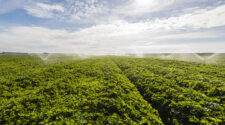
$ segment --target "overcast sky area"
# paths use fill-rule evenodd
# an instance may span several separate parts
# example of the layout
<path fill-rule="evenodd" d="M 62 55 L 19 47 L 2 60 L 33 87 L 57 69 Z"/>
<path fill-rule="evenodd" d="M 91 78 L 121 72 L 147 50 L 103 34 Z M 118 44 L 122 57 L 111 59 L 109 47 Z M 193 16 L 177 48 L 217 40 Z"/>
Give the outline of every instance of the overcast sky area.
<path fill-rule="evenodd" d="M 225 0 L 0 0 L 0 52 L 6 51 L 23 52 L 39 52 L 62 53 L 95 54 L 114 54 L 137 53 L 159 53 L 208 52 L 225 53 Z"/>

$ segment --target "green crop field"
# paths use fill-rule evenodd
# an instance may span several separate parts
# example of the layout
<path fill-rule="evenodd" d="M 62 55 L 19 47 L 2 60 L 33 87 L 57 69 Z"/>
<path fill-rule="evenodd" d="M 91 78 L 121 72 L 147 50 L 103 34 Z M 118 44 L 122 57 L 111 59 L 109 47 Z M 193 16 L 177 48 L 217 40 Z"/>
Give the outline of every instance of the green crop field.
<path fill-rule="evenodd" d="M 99 124 L 103 125 L 110 124 L 114 125 L 121 124 L 159 125 L 163 124 L 168 125 L 225 125 L 225 64 L 225 56 L 221 55 L 212 63 L 208 60 L 192 61 L 195 59 L 187 56 L 188 60 L 183 59 L 178 59 L 179 56 L 175 55 L 171 57 L 164 55 L 150 56 L 150 55 L 140 58 L 133 56 L 102 56 L 88 57 L 55 55 L 45 59 L 35 55 L 0 55 L 0 125 L 7 124 L 24 124 L 28 125 L 37 124 L 50 124 L 54 125 L 69 124 Z"/>

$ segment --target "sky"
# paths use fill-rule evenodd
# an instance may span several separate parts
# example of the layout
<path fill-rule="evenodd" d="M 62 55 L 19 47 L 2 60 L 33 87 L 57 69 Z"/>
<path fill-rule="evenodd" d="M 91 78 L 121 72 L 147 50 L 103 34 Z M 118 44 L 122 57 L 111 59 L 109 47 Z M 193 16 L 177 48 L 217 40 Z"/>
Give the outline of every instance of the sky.
<path fill-rule="evenodd" d="M 6 51 L 38 53 L 42 52 L 57 53 L 95 54 L 116 54 L 139 53 L 197 53 L 204 52 L 225 53 L 225 0 L 37 0 L 0 0 L 0 52 Z"/>

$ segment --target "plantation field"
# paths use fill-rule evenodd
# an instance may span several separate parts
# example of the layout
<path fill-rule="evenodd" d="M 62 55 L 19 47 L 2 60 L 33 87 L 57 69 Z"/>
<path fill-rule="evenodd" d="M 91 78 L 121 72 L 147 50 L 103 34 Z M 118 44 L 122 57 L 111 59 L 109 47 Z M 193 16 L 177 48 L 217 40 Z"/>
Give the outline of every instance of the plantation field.
<path fill-rule="evenodd" d="M 224 63 L 225 59 L 224 55 L 217 56 L 216 63 L 203 63 L 210 60 L 199 59 L 203 62 L 174 59 L 178 56 L 169 59 L 169 56 L 162 55 L 158 58 L 149 55 L 142 58 L 127 56 L 101 56 L 82 58 L 78 56 L 70 56 L 56 55 L 46 58 L 35 55 L 0 55 L 0 125 L 7 124 L 69 124 L 100 124 L 104 125 L 109 124 L 130 124 L 175 125 L 191 125 L 195 124 L 208 125 L 225 125 L 225 67 Z"/>

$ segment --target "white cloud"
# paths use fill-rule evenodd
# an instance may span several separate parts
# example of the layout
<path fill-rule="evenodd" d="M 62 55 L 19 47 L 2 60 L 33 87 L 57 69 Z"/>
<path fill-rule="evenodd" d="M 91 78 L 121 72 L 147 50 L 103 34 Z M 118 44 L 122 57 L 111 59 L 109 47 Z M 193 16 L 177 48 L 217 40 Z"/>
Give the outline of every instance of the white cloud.
<path fill-rule="evenodd" d="M 164 31 L 162 32 L 160 28 L 158 30 L 156 24 L 152 24 L 148 22 L 142 23 L 134 23 L 134 24 L 122 21 L 121 21 L 110 24 L 106 24 L 98 25 L 87 28 L 82 29 L 78 31 L 69 32 L 65 30 L 56 30 L 40 27 L 14 27 L 0 34 L 0 39 L 1 47 L 7 48 L 9 52 L 10 51 L 17 51 L 40 52 L 57 52 L 74 53 L 89 54 L 124 53 L 137 53 L 141 52 L 145 53 L 156 52 L 189 52 L 194 50 L 199 51 L 213 50 L 215 52 L 221 52 L 225 50 L 224 46 L 222 46 L 217 50 L 215 49 L 216 45 L 225 45 L 225 41 L 220 43 L 215 43 L 212 45 L 208 43 L 188 43 L 182 44 L 182 39 L 187 39 L 215 38 L 223 36 L 221 32 L 196 32 L 184 33 L 180 32 L 176 33 L 171 33 L 168 31 Z M 158 41 L 168 40 L 173 39 L 177 40 L 181 39 L 181 44 L 178 45 L 174 44 L 169 44 L 169 42 L 165 44 L 158 44 Z M 191 49 L 187 46 L 193 46 L 198 49 Z M 154 27 L 154 30 L 149 29 Z"/>
<path fill-rule="evenodd" d="M 71 21 L 83 19 L 87 19 L 89 21 L 93 21 L 95 17 L 93 16 L 97 16 L 99 14 L 104 12 L 106 8 L 105 7 L 101 5 L 97 5 L 91 4 L 92 5 L 82 4 L 84 5 L 79 7 L 81 8 L 74 8 L 74 9 L 71 13 L 72 16 L 71 17 L 72 20 Z"/>
<path fill-rule="evenodd" d="M 128 0 L 127 2 L 123 3 L 112 9 L 113 13 L 116 14 L 123 14 L 124 16 L 139 17 L 143 17 L 143 15 L 150 14 L 154 12 L 166 11 L 170 11 L 175 9 L 175 10 L 179 8 L 178 12 L 183 10 L 179 10 L 183 7 L 184 10 L 184 7 L 190 4 L 197 3 L 201 4 L 202 3 L 207 2 L 207 0 L 197 0 L 199 1 L 193 0 Z M 199 8 L 199 6 L 195 6 L 191 8 Z M 186 11 L 188 11 L 187 9 Z"/>
<path fill-rule="evenodd" d="M 195 11 L 195 12 L 191 14 L 187 14 L 178 18 L 180 23 L 186 23 L 186 25 L 188 25 L 199 28 L 207 28 L 219 26 L 225 25 L 225 21 L 224 23 L 225 17 L 225 5 L 221 5 L 223 6 L 220 6 L 210 10 L 205 10 Z"/>
<path fill-rule="evenodd" d="M 38 2 L 34 0 L 11 0 L 3 1 L 5 0 L 0 0 L 0 13 L 8 12 L 8 11 L 13 9 L 22 8 L 26 10 L 30 14 L 36 17 L 43 18 L 50 18 L 54 20 L 59 20 L 64 22 L 68 22 L 68 21 L 76 23 L 94 23 L 98 24 L 106 21 L 111 21 L 111 19 L 126 19 L 126 17 L 134 17 L 136 20 L 136 17 L 142 17 L 142 19 L 147 19 L 141 14 L 151 14 L 152 12 L 165 11 L 171 10 L 173 8 L 177 9 L 176 6 L 184 6 L 178 9 L 184 9 L 187 3 L 207 3 L 207 0 L 177 0 L 135 0 L 121 1 L 117 0 L 113 1 L 88 0 L 68 0 L 62 1 L 57 3 L 44 0 L 39 0 Z M 194 6 L 190 9 L 184 10 L 190 13 L 197 9 L 202 9 L 198 6 Z M 183 14 L 183 10 L 176 10 L 179 11 Z M 220 0 L 216 0 L 217 2 Z M 48 2 L 48 4 L 45 3 Z M 133 20 L 128 20 L 131 21 Z"/>
<path fill-rule="evenodd" d="M 0 14 L 5 13 L 6 13 L 10 12 L 19 8 L 23 8 L 25 4 L 26 5 L 33 3 L 32 2 L 32 0 L 0 0 Z"/>
<path fill-rule="evenodd" d="M 208 10 L 202 10 L 198 11 L 198 10 L 192 13 L 187 14 L 176 17 L 170 17 L 166 19 L 155 19 L 157 20 L 147 22 L 150 29 L 156 30 L 157 29 L 161 29 L 166 31 L 181 30 L 179 29 L 191 30 L 201 28 L 210 28 L 220 26 L 224 26 L 225 24 L 224 19 L 225 21 L 225 5 L 224 5 Z"/>
<path fill-rule="evenodd" d="M 16 27 L 12 28 L 5 32 L 0 34 L 1 47 L 7 48 L 8 51 L 17 51 L 40 52 L 63 52 L 74 53 L 95 54 L 102 54 L 106 53 L 113 52 L 118 49 L 118 47 L 122 46 L 127 46 L 128 44 L 132 45 L 136 44 L 137 40 L 142 40 L 141 36 L 138 36 L 141 31 L 135 32 L 129 32 L 130 29 L 128 28 L 129 24 L 123 24 L 127 25 L 123 28 L 121 24 L 102 25 L 83 29 L 79 31 L 69 32 L 65 30 L 54 30 L 41 27 Z"/>
<path fill-rule="evenodd" d="M 116 9 L 118 10 L 114 10 L 118 13 L 120 13 L 128 15 L 136 15 L 140 14 L 153 12 L 158 11 L 165 8 L 166 7 L 171 5 L 176 1 L 174 0 L 130 0 L 129 2 L 117 8 Z"/>
<path fill-rule="evenodd" d="M 96 22 L 93 20 L 97 20 L 97 16 L 106 12 L 108 8 L 103 5 L 105 4 L 100 3 L 96 0 L 88 0 L 80 1 L 68 0 L 63 2 L 59 3 L 61 4 L 48 3 L 50 4 L 41 3 L 29 4 L 29 6 L 25 6 L 24 8 L 30 15 L 41 18 L 49 18 L 55 20 L 61 21 L 66 23 L 70 22 L 77 23 L 91 23 Z"/>
<path fill-rule="evenodd" d="M 92 4 L 96 3 L 98 1 L 96 0 L 85 0 L 87 3 Z"/>
<path fill-rule="evenodd" d="M 4 32 L 0 32 L 0 41 L 1 45 L 0 49 L 6 48 L 10 51 L 15 51 L 46 52 L 58 52 L 79 53 L 94 54 L 115 53 L 113 52 L 129 53 L 142 51 L 147 52 L 160 51 L 158 50 L 167 51 L 174 51 L 188 50 L 186 46 L 193 46 L 200 51 L 207 50 L 205 49 L 216 51 L 214 52 L 225 50 L 224 45 L 225 41 L 219 43 L 218 41 L 212 45 L 208 43 L 189 43 L 178 45 L 170 45 L 169 42 L 164 45 L 158 45 L 158 42 L 165 40 L 172 40 L 170 39 L 180 40 L 185 39 L 186 41 L 192 39 L 214 38 L 223 37 L 223 32 L 210 30 L 212 28 L 225 25 L 225 4 L 214 8 L 202 10 L 196 10 L 193 12 L 175 17 L 171 17 L 162 19 L 157 19 L 146 21 L 142 21 L 135 23 L 131 23 L 122 20 L 118 21 L 114 21 L 107 24 L 100 24 L 86 28 L 71 32 L 64 30 L 57 30 L 41 27 L 13 27 Z M 54 6 L 38 4 L 36 5 L 44 11 L 50 12 L 50 14 L 43 13 L 38 11 L 36 16 L 49 17 L 53 16 L 51 12 L 56 11 L 63 12 L 63 9 L 58 6 Z M 209 31 L 201 32 L 201 29 L 209 29 Z M 217 45 L 221 47 L 217 51 L 216 49 Z M 79 16 L 84 15 L 87 13 L 84 13 Z M 91 8 L 88 5 L 87 8 Z M 179 47 L 179 50 L 175 49 Z"/>
<path fill-rule="evenodd" d="M 33 16 L 43 18 L 53 18 L 58 17 L 58 15 L 57 17 L 58 13 L 63 13 L 65 9 L 64 8 L 63 6 L 59 5 L 52 5 L 40 3 L 36 3 L 35 6 L 27 6 L 24 8 L 27 12 Z"/>
<path fill-rule="evenodd" d="M 37 3 L 37 6 L 45 10 L 53 11 L 56 10 L 54 11 L 64 12 L 64 7 L 63 7 L 59 5 L 50 5 L 41 3 Z"/>
<path fill-rule="evenodd" d="M 224 35 L 223 33 L 215 31 L 197 31 L 199 32 L 194 31 L 196 32 L 191 32 L 183 33 L 185 32 L 179 33 L 175 33 L 177 34 L 171 33 L 171 34 L 169 33 L 155 38 L 155 40 L 164 40 L 179 39 L 198 39 L 205 38 L 203 39 L 208 38 L 214 38 L 223 37 Z"/>
<path fill-rule="evenodd" d="M 173 34 L 168 36 L 168 35 L 163 37 L 166 38 L 190 38 L 192 35 L 192 38 L 209 38 L 221 36 L 222 35 L 217 33 L 213 34 L 212 32 L 197 32 L 194 30 L 202 29 L 206 29 L 215 27 L 220 26 L 224 26 L 225 24 L 224 19 L 225 21 L 225 5 L 208 10 L 198 10 L 193 13 L 183 15 L 176 17 L 170 17 L 166 19 L 158 19 L 146 21 L 145 22 L 129 23 L 125 21 L 117 21 L 107 24 L 103 24 L 95 26 L 81 30 L 81 32 L 88 35 L 89 36 L 93 36 L 97 35 L 95 33 L 101 34 L 105 36 L 115 37 L 123 35 L 139 35 L 144 38 L 149 35 L 152 38 L 158 37 L 158 36 L 163 38 L 162 34 L 173 32 L 179 32 L 174 35 Z M 192 31 L 189 33 L 180 33 L 181 30 Z"/>
<path fill-rule="evenodd" d="M 80 23 L 80 22 L 85 23 L 89 22 L 90 23 L 96 23 L 96 19 L 97 20 L 102 17 L 102 13 L 103 15 L 109 9 L 103 4 L 105 3 L 101 3 L 96 0 L 87 0 L 83 1 L 73 1 L 69 3 L 66 6 L 69 8 L 68 11 L 64 14 L 69 16 L 67 17 L 68 21 L 75 22 L 73 21 Z"/>

